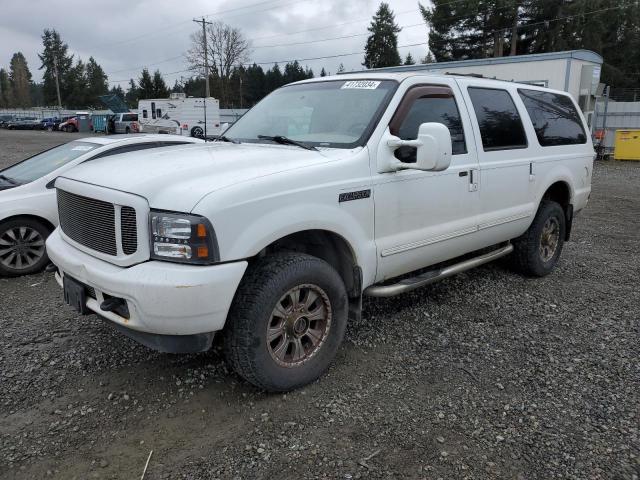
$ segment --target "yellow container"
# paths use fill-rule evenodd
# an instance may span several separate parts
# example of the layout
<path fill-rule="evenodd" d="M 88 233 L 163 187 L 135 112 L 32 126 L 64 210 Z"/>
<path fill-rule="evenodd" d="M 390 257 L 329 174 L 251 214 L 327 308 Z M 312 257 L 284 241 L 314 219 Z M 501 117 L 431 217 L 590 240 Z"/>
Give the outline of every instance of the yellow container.
<path fill-rule="evenodd" d="M 615 134 L 614 157 L 615 160 L 633 160 L 640 161 L 640 129 L 636 129 L 632 130 L 616 130 Z"/>

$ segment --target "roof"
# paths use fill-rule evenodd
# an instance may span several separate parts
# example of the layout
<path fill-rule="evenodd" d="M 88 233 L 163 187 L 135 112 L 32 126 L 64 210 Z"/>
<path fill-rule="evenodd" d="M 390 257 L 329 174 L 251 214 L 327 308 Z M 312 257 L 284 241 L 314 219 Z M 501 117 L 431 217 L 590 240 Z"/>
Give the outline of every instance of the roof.
<path fill-rule="evenodd" d="M 352 72 L 350 73 L 381 72 L 402 72 L 426 70 L 438 70 L 461 67 L 467 67 L 531 62 L 555 60 L 560 59 L 572 59 L 586 61 L 601 65 L 604 59 L 596 53 L 588 50 L 572 50 L 567 51 L 533 54 L 465 60 L 401 66 L 389 67 Z"/>

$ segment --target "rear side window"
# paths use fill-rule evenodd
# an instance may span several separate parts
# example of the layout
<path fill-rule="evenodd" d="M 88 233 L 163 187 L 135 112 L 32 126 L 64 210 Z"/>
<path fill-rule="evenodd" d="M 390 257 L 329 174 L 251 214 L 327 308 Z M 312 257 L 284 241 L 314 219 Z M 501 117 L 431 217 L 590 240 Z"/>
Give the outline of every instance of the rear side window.
<path fill-rule="evenodd" d="M 123 114 L 122 121 L 124 122 L 128 122 L 137 121 L 137 115 L 135 114 L 125 114 L 124 116 Z"/>
<path fill-rule="evenodd" d="M 148 118 L 148 113 L 146 109 L 144 109 L 143 112 L 143 117 L 144 119 Z"/>
<path fill-rule="evenodd" d="M 527 148 L 527 139 L 521 119 L 511 96 L 507 90 L 471 87 L 468 90 L 478 122 L 484 151 L 489 151 Z"/>
<path fill-rule="evenodd" d="M 564 95 L 541 91 L 524 89 L 519 89 L 518 92 L 532 121 L 539 142 L 542 147 L 551 146 L 581 144 L 586 143 L 587 139 L 580 117 L 571 99 Z"/>

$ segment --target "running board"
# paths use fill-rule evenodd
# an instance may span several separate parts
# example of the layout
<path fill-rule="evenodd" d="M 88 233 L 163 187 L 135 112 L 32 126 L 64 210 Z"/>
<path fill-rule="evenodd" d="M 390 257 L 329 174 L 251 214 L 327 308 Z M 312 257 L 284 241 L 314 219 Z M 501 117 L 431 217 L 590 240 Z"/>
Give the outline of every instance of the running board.
<path fill-rule="evenodd" d="M 376 297 L 390 297 L 411 291 L 420 287 L 431 284 L 438 281 L 495 260 L 507 255 L 513 251 L 513 246 L 509 244 L 499 249 L 437 270 L 433 270 L 425 272 L 414 277 L 406 278 L 394 284 L 388 285 L 372 285 L 364 290 L 365 295 Z"/>

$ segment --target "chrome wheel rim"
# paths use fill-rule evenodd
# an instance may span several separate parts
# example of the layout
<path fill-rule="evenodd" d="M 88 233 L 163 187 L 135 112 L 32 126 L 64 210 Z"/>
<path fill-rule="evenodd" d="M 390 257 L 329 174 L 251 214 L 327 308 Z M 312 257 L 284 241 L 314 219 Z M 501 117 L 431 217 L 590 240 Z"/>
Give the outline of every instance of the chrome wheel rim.
<path fill-rule="evenodd" d="M 553 217 L 548 219 L 547 220 L 543 227 L 540 239 L 539 251 L 541 259 L 545 262 L 549 261 L 554 257 L 559 243 L 560 235 L 560 226 L 557 218 Z"/>
<path fill-rule="evenodd" d="M 6 230 L 0 233 L 0 264 L 14 270 L 23 270 L 31 267 L 40 261 L 45 253 L 45 240 L 41 234 L 36 230 L 27 226 L 18 226 Z"/>
<path fill-rule="evenodd" d="M 330 330 L 332 319 L 332 311 L 329 298 L 322 288 L 313 284 L 304 284 L 292 288 L 281 297 L 272 312 L 267 326 L 266 339 L 268 351 L 275 362 L 279 365 L 286 367 L 294 367 L 304 364 L 316 355 L 324 343 Z"/>

